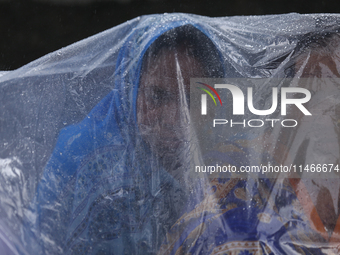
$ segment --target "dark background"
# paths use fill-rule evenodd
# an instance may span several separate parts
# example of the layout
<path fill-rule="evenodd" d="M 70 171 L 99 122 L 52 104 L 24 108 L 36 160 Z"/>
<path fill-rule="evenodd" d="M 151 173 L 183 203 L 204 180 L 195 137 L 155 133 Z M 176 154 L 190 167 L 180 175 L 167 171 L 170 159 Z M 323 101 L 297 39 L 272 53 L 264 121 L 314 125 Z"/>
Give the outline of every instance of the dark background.
<path fill-rule="evenodd" d="M 146 14 L 170 12 L 183 12 L 209 16 L 257 15 L 272 14 L 279 14 L 292 12 L 305 13 L 340 13 L 340 1 L 321 1 L 291 0 L 286 1 L 278 0 L 198 0 L 191 1 L 187 0 L 109 0 L 103 1 L 93 0 L 0 0 L 0 70 L 13 70 L 50 52 L 124 22 L 135 17 Z"/>

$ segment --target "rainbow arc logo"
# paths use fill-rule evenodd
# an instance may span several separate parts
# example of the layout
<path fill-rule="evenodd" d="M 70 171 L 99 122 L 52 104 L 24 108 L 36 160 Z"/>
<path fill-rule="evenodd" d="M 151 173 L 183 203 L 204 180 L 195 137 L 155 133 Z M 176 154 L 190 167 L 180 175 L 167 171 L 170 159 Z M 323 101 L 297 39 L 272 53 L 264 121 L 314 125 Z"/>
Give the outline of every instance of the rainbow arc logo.
<path fill-rule="evenodd" d="M 207 113 L 207 103 L 206 94 L 202 94 L 201 98 L 202 108 L 201 113 L 202 115 L 206 115 Z M 202 85 L 203 85 L 209 89 L 215 94 L 219 101 L 221 106 L 222 106 L 222 102 L 220 97 L 216 90 L 214 88 L 207 84 L 200 82 L 195 82 Z M 215 104 L 216 107 L 217 105 L 216 101 L 213 95 L 210 91 L 206 89 L 201 87 L 196 87 L 199 89 L 207 93 L 213 100 Z"/>

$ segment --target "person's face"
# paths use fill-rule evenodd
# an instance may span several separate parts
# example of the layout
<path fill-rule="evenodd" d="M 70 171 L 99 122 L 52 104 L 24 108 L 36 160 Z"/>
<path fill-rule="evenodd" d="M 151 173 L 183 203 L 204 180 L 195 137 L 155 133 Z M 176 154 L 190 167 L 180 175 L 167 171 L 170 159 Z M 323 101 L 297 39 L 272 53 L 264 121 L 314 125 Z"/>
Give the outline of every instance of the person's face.
<path fill-rule="evenodd" d="M 143 138 L 150 146 L 153 151 L 161 157 L 167 154 L 172 154 L 182 146 L 189 141 L 189 102 L 190 78 L 199 77 L 204 76 L 204 69 L 198 60 L 188 53 L 188 48 L 182 47 L 174 50 L 162 49 L 155 58 L 148 57 L 143 66 L 138 93 L 137 104 L 137 120 L 139 129 Z"/>

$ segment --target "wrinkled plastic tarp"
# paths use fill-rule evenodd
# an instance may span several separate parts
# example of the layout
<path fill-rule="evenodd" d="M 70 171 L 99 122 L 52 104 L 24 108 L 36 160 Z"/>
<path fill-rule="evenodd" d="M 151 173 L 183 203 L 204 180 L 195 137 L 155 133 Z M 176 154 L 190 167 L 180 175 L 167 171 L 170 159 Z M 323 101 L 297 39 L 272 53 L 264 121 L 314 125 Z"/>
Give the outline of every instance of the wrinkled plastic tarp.
<path fill-rule="evenodd" d="M 336 176 L 325 175 L 321 178 L 296 179 L 292 177 L 269 179 L 254 175 L 247 179 L 218 176 L 214 179 L 196 178 L 189 159 L 204 154 L 204 150 L 190 148 L 193 136 L 188 134 L 188 126 L 190 122 L 188 93 L 190 78 L 224 78 L 282 80 L 287 79 L 294 80 L 307 79 L 312 96 L 318 100 L 306 107 L 319 116 L 311 121 L 295 113 L 289 117 L 298 119 L 299 125 L 288 132 L 283 127 L 256 129 L 231 129 L 229 135 L 217 142 L 224 161 L 237 166 L 262 159 L 280 165 L 294 164 L 298 167 L 315 164 L 339 165 L 339 80 L 340 60 L 339 15 L 303 15 L 295 14 L 214 18 L 183 14 L 166 14 L 139 17 L 111 29 L 52 53 L 14 71 L 0 73 L 0 254 L 139 254 L 217 254 L 219 250 L 233 254 L 262 254 L 338 254 L 337 247 L 340 240 L 339 182 Z M 270 106 L 270 96 L 254 95 L 257 105 Z M 265 83 L 261 89 L 266 92 L 270 89 Z M 320 78 L 328 78 L 327 82 L 320 82 Z M 251 152 L 250 147 L 257 149 L 256 153 Z"/>

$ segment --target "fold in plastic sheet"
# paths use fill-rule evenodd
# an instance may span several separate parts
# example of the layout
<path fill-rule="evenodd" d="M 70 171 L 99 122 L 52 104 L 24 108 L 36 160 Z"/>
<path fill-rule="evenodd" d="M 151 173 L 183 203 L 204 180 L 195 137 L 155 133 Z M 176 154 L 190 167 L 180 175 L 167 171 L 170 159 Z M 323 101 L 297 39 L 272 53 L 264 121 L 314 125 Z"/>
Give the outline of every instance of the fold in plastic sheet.
<path fill-rule="evenodd" d="M 339 100 L 340 40 L 338 32 L 340 16 L 331 14 L 305 15 L 293 14 L 262 16 L 212 18 L 186 14 L 165 14 L 139 17 L 43 57 L 17 70 L 0 73 L 0 254 L 337 254 L 340 240 L 339 159 Z M 273 105 L 276 97 L 278 105 L 266 113 Z M 220 83 L 234 87 L 216 86 Z"/>

